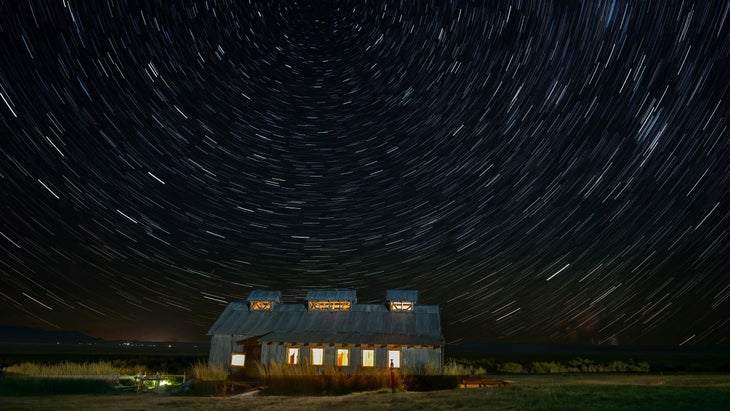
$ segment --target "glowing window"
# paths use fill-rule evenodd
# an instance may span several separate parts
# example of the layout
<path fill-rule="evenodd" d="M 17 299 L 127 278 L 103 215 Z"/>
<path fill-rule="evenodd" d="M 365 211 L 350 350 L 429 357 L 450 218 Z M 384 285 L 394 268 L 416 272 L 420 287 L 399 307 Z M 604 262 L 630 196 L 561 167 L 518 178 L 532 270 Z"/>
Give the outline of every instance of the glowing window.
<path fill-rule="evenodd" d="M 334 310 L 349 310 L 351 305 L 349 301 L 334 301 L 332 302 L 331 303 L 331 309 Z"/>
<path fill-rule="evenodd" d="M 388 353 L 388 363 L 390 368 L 400 368 L 400 364 L 401 352 L 397 350 L 389 350 Z"/>
<path fill-rule="evenodd" d="M 390 303 L 390 307 L 391 311 L 404 311 L 409 312 L 413 311 L 414 304 L 410 301 L 391 301 Z"/>
<path fill-rule="evenodd" d="M 362 366 L 365 367 L 373 367 L 375 364 L 375 350 L 369 349 L 363 349 L 362 352 Z"/>
<path fill-rule="evenodd" d="M 289 347 L 287 350 L 287 364 L 298 364 L 299 362 L 299 348 L 293 347 Z"/>
<path fill-rule="evenodd" d="M 309 301 L 308 306 L 310 310 L 336 310 L 341 311 L 346 310 L 350 310 L 351 306 L 351 301 Z"/>
<path fill-rule="evenodd" d="M 312 348 L 311 352 L 312 358 L 312 364 L 315 365 L 323 365 L 324 349 L 322 348 Z"/>
<path fill-rule="evenodd" d="M 347 349 L 337 349 L 337 366 L 348 366 L 349 364 L 349 350 Z"/>
<path fill-rule="evenodd" d="M 233 354 L 231 358 L 231 365 L 234 366 L 238 366 L 243 367 L 245 364 L 245 354 Z"/>
<path fill-rule="evenodd" d="M 252 301 L 251 304 L 251 309 L 252 311 L 257 310 L 271 310 L 271 302 L 269 301 Z"/>

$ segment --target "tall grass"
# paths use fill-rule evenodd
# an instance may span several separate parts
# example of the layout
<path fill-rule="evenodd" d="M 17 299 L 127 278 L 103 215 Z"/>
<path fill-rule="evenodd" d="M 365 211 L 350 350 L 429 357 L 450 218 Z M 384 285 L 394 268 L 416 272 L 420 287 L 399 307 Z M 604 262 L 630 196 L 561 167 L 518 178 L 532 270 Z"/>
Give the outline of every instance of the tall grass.
<path fill-rule="evenodd" d="M 128 367 L 116 365 L 109 361 L 101 361 L 97 362 L 87 362 L 83 363 L 65 362 L 54 364 L 44 364 L 29 362 L 24 362 L 19 364 L 11 365 L 5 368 L 6 375 L 16 375 L 40 377 L 57 376 L 91 376 L 112 375 L 137 374 L 147 372 L 146 367 Z"/>
<path fill-rule="evenodd" d="M 264 393 L 280 395 L 338 395 L 361 391 L 392 390 L 391 369 L 371 368 L 359 368 L 355 370 L 333 366 L 316 366 L 309 364 L 290 365 L 286 364 L 270 364 L 265 366 L 259 366 L 259 372 L 263 382 L 267 387 Z M 405 368 L 394 369 L 395 386 L 396 390 L 425 391 L 457 388 L 459 378 L 455 375 L 444 375 L 420 370 L 416 373 L 411 373 Z M 459 372 L 467 370 L 472 373 L 478 370 L 453 368 L 453 372 Z"/>
<path fill-rule="evenodd" d="M 375 390 L 390 387 L 391 383 L 390 371 L 376 368 L 370 369 L 361 369 L 356 372 L 333 366 L 316 366 L 308 364 L 291 365 L 287 364 L 269 364 L 265 366 L 259 364 L 259 372 L 263 382 L 267 387 L 267 393 L 283 395 L 320 395 L 324 394 L 333 395 L 344 394 L 357 391 Z M 399 370 L 396 374 L 396 387 L 402 387 L 405 373 Z"/>
<path fill-rule="evenodd" d="M 191 369 L 191 373 L 197 381 L 222 381 L 226 380 L 227 376 L 227 371 L 223 365 L 213 365 L 203 361 L 199 361 L 192 365 Z"/>
<path fill-rule="evenodd" d="M 103 393 L 108 391 L 113 384 L 118 383 L 117 376 L 132 373 L 137 370 L 130 368 L 126 368 L 115 365 L 108 361 L 82 363 L 64 362 L 53 364 L 45 364 L 29 362 L 24 362 L 6 367 L 4 371 L 6 378 L 0 379 L 0 395 L 33 395 L 87 393 Z"/>

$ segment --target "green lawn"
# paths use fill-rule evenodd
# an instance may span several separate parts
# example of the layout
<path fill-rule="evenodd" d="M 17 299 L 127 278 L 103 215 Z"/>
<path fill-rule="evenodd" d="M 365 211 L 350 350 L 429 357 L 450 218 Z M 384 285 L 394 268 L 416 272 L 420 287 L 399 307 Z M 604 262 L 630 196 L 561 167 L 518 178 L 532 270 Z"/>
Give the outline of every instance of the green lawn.
<path fill-rule="evenodd" d="M 730 410 L 730 374 L 699 374 L 677 375 L 644 374 L 636 375 L 600 374 L 596 375 L 534 375 L 492 376 L 516 381 L 509 387 L 462 389 L 428 392 L 400 392 L 393 394 L 386 390 L 328 397 L 289 397 L 273 396 L 193 397 L 153 394 L 103 394 L 26 397 L 8 396 L 0 398 L 0 409 L 17 410 L 83 410 L 102 409 L 106 411 L 153 409 L 206 410 L 375 410 L 421 411 L 426 410 L 661 410 Z"/>

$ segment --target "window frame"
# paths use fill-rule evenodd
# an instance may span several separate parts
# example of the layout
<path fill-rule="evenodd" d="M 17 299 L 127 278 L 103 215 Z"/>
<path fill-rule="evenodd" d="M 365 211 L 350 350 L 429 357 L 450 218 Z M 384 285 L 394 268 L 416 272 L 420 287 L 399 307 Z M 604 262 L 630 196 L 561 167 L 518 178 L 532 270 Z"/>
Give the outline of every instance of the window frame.
<path fill-rule="evenodd" d="M 324 365 L 324 348 L 318 347 L 312 347 L 310 352 L 311 356 L 311 361 L 312 365 L 316 366 L 320 366 Z M 319 358 L 316 354 L 315 356 L 315 351 L 319 351 Z M 319 360 L 318 364 L 316 361 L 317 357 Z"/>
<path fill-rule="evenodd" d="M 286 364 L 289 365 L 297 365 L 299 364 L 300 356 L 300 349 L 299 347 L 289 346 L 286 350 Z M 292 354 L 294 355 L 293 360 L 292 358 Z"/>
<path fill-rule="evenodd" d="M 326 301 L 314 300 L 308 302 L 308 309 L 314 311 L 350 311 L 353 304 L 349 301 Z"/>
<path fill-rule="evenodd" d="M 387 351 L 388 355 L 387 366 L 389 368 L 391 368 L 391 360 L 394 359 L 398 361 L 393 361 L 393 366 L 392 368 L 396 369 L 401 368 L 401 361 L 402 353 L 401 349 L 388 349 Z M 395 356 L 392 354 L 396 354 Z"/>
<path fill-rule="evenodd" d="M 253 311 L 271 311 L 271 301 L 259 300 L 254 300 L 256 301 L 251 301 L 250 306 L 250 310 Z"/>
<path fill-rule="evenodd" d="M 394 312 L 413 312 L 414 310 L 414 302 L 410 301 L 391 301 L 390 304 L 390 310 Z"/>
<path fill-rule="evenodd" d="M 230 365 L 234 367 L 245 367 L 246 355 L 243 353 L 232 353 L 231 356 L 231 360 Z M 240 364 L 236 362 L 239 362 L 236 360 L 240 360 Z"/>
<path fill-rule="evenodd" d="M 362 367 L 369 368 L 375 367 L 376 361 L 375 355 L 376 357 L 375 349 L 369 348 L 364 348 L 361 352 L 362 364 L 361 362 Z M 368 365 L 366 362 L 366 358 L 367 360 L 369 357 L 371 361 Z M 366 352 L 367 352 L 371 353 L 371 357 L 366 356 Z"/>
<path fill-rule="evenodd" d="M 346 347 L 342 347 L 344 348 L 337 348 L 335 354 L 336 352 L 335 362 L 338 367 L 349 367 L 350 363 L 349 358 L 350 360 L 350 349 Z M 344 360 L 342 363 L 340 360 L 340 354 L 344 352 L 345 353 Z"/>

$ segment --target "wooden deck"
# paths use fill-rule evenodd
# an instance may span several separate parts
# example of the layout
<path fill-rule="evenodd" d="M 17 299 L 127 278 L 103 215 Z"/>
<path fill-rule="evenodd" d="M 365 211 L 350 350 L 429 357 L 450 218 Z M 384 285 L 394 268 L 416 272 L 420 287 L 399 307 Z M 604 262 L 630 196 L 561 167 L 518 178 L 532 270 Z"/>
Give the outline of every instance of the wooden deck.
<path fill-rule="evenodd" d="M 500 387 L 509 385 L 515 382 L 511 380 L 485 379 L 487 378 L 463 378 L 460 385 L 461 388 L 473 388 L 496 387 Z"/>

